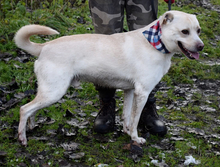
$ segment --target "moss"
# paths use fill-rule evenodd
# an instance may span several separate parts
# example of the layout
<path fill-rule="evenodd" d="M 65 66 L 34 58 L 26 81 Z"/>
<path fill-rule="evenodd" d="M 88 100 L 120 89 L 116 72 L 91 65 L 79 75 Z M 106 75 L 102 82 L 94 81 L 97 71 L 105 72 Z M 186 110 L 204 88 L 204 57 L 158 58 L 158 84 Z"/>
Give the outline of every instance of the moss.
<path fill-rule="evenodd" d="M 192 154 L 197 159 L 201 160 L 203 166 L 219 166 L 219 159 L 212 151 L 219 147 L 211 145 L 204 139 L 186 131 L 179 133 L 179 137 L 183 137 L 186 141 L 169 141 L 169 151 L 153 147 L 160 144 L 163 139 L 168 140 L 173 136 L 168 133 L 165 138 L 160 138 L 152 135 L 147 139 L 147 143 L 143 145 L 144 154 L 140 161 L 135 164 L 129 156 L 129 152 L 121 148 L 130 141 L 130 137 L 118 131 L 101 136 L 110 140 L 106 142 L 102 142 L 95 138 L 97 134 L 92 131 L 93 122 L 94 118 L 90 116 L 91 112 L 98 112 L 98 108 L 95 104 L 99 104 L 97 91 L 92 83 L 82 83 L 82 90 L 69 89 L 68 94 L 76 94 L 81 103 L 64 97 L 65 101 L 61 104 L 55 104 L 38 112 L 37 117 L 42 116 L 49 117 L 55 120 L 55 123 L 50 125 L 42 124 L 31 132 L 27 132 L 30 137 L 42 135 L 50 138 L 49 141 L 38 141 L 35 139 L 29 139 L 27 148 L 21 147 L 17 140 L 15 131 L 19 120 L 19 107 L 34 99 L 35 95 L 29 96 L 23 99 L 17 104 L 9 110 L 0 112 L 1 119 L 0 124 L 1 128 L 0 135 L 0 150 L 6 150 L 5 166 L 18 166 L 22 162 L 30 166 L 33 165 L 27 157 L 22 156 L 18 157 L 17 153 L 22 152 L 35 157 L 41 152 L 45 152 L 45 163 L 51 162 L 51 166 L 57 166 L 58 160 L 63 159 L 71 163 L 84 163 L 90 166 L 93 166 L 99 163 L 106 163 L 112 166 L 118 166 L 122 164 L 125 166 L 146 166 L 154 158 L 162 159 L 161 155 L 165 152 L 165 162 L 170 166 L 177 166 L 181 164 L 186 155 Z M 92 21 L 89 15 L 88 2 L 81 4 L 81 1 L 77 1 L 77 5 L 72 8 L 70 4 L 63 1 L 43 1 L 40 9 L 37 9 L 39 4 L 34 2 L 33 7 L 35 10 L 31 13 L 26 10 L 26 1 L 22 1 L 18 4 L 3 0 L 4 8 L 1 3 L 0 22 L 0 48 L 1 52 L 8 52 L 12 59 L 6 62 L 2 57 L 0 60 L 0 84 L 1 86 L 15 80 L 18 85 L 16 92 L 24 92 L 30 89 L 35 89 L 36 78 L 33 71 L 34 62 L 36 58 L 30 58 L 30 61 L 25 64 L 13 59 L 17 56 L 17 49 L 13 41 L 14 33 L 21 27 L 28 24 L 41 24 L 49 26 L 59 31 L 61 35 L 49 36 L 32 36 L 31 41 L 42 43 L 49 39 L 50 40 L 66 35 L 89 33 L 94 33 L 89 29 L 93 28 Z M 193 78 L 197 78 L 203 80 L 211 79 L 215 80 L 220 78 L 220 69 L 219 65 L 209 66 L 204 64 L 199 61 L 193 61 L 188 59 L 183 56 L 175 55 L 172 60 L 172 66 L 167 75 L 163 76 L 163 81 L 170 87 L 165 96 L 163 92 L 157 92 L 158 103 L 164 107 L 159 110 L 159 113 L 172 122 L 179 122 L 180 127 L 184 126 L 194 128 L 214 129 L 216 133 L 219 132 L 219 127 L 212 127 L 207 122 L 213 122 L 213 113 L 208 114 L 204 111 L 201 111 L 200 107 L 195 103 L 205 104 L 216 109 L 219 113 L 219 98 L 216 96 L 211 96 L 207 98 L 212 104 L 206 103 L 203 94 L 199 92 L 193 94 L 192 100 L 195 102 L 178 111 L 166 108 L 170 101 L 176 101 L 181 98 L 175 95 L 175 85 L 187 83 L 193 85 Z M 191 13 L 196 13 L 202 28 L 201 38 L 205 44 L 205 49 L 200 53 L 208 53 L 208 57 L 200 56 L 201 60 L 219 59 L 220 55 L 220 43 L 216 42 L 215 48 L 211 43 L 220 33 L 219 25 L 220 23 L 218 13 L 192 4 L 186 5 L 179 7 L 173 3 L 172 9 L 179 10 Z M 66 123 L 69 118 L 64 117 L 66 110 L 73 112 L 73 117 L 78 119 L 76 109 L 86 113 L 85 119 L 90 121 L 90 125 L 85 129 L 81 129 L 75 128 L 77 135 L 68 137 L 59 132 L 54 138 L 49 135 L 45 132 L 49 129 L 58 130 L 62 126 L 67 129 L 74 128 Z M 80 142 L 80 151 L 85 152 L 85 156 L 78 161 L 70 160 L 65 156 L 63 148 L 59 147 L 60 143 L 69 141 Z M 117 100 L 118 114 L 122 113 L 122 108 L 123 92 L 119 90 L 116 94 Z M 163 13 L 167 10 L 167 5 L 163 0 L 159 0 L 159 15 Z M 13 98 L 15 94 L 5 94 L 0 92 L 8 100 Z M 77 21 L 81 16 L 85 22 L 85 24 L 78 23 Z M 197 148 L 194 149 L 187 145 L 190 141 Z M 50 142 L 57 146 L 52 147 L 47 144 Z M 220 0 L 211 2 L 220 5 Z M 94 104 L 85 104 L 91 100 Z M 197 119 L 190 119 L 192 115 Z M 214 142 L 219 142 L 219 139 L 215 139 Z M 219 120 L 220 116 L 214 117 Z M 109 142 L 114 140 L 116 142 Z"/>

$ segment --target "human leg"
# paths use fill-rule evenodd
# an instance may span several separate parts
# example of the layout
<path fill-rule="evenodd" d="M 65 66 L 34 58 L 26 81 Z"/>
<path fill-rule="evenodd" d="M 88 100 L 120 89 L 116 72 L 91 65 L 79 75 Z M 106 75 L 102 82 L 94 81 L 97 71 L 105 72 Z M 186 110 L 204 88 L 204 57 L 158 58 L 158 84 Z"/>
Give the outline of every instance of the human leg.
<path fill-rule="evenodd" d="M 124 0 L 114 1 L 116 0 L 91 0 L 93 1 L 89 1 L 89 5 L 91 14 L 93 21 L 95 32 L 95 33 L 104 34 L 112 34 L 122 32 L 123 28 L 124 10 Z M 99 93 L 100 103 L 100 109 L 98 114 L 94 122 L 94 131 L 100 133 L 107 133 L 113 130 L 114 129 L 115 121 L 115 98 L 114 100 L 115 93 L 115 89 L 101 87 L 96 85 L 96 89 Z"/>
<path fill-rule="evenodd" d="M 104 88 L 96 85 L 96 89 L 99 93 L 100 105 L 100 109 L 98 114 L 95 119 L 93 128 L 95 132 L 102 133 L 107 133 L 114 130 L 115 120 L 115 107 L 116 103 L 114 98 L 116 89 Z"/>
<path fill-rule="evenodd" d="M 157 135 L 162 137 L 167 134 L 167 129 L 165 125 L 160 119 L 158 114 L 156 110 L 156 98 L 153 96 L 149 96 L 148 100 L 143 109 L 139 122 L 139 128 L 141 128 L 144 132 L 148 131 L 151 133 L 149 134 Z"/>
<path fill-rule="evenodd" d="M 116 0 L 91 0 L 93 1 L 89 1 L 90 12 L 92 17 L 93 22 L 95 31 L 95 33 L 102 34 L 110 34 L 119 33 L 123 31 L 123 27 L 124 11 L 124 0 L 114 1 Z"/>
<path fill-rule="evenodd" d="M 126 3 L 126 7 L 127 21 L 129 29 L 129 30 L 133 30 L 144 27 L 152 22 L 156 19 L 154 15 L 154 12 L 157 14 L 158 5 L 158 1 L 154 0 L 154 5 L 152 5 L 152 1 L 140 0 L 127 0 Z M 159 116 L 156 111 L 156 98 L 154 97 L 159 87 L 158 88 L 158 84 L 150 94 L 142 112 L 139 123 L 139 127 L 140 127 L 144 130 L 148 130 L 151 134 L 156 135 L 163 136 L 167 133 L 167 129 L 165 125 L 159 118 Z M 153 12 L 153 6 L 155 7 L 155 8 Z"/>
<path fill-rule="evenodd" d="M 158 0 L 154 0 L 154 10 L 153 8 L 152 2 L 151 0 L 145 1 L 147 0 L 126 0 L 126 14 L 128 27 L 130 31 L 133 30 L 135 30 L 143 27 L 149 24 L 155 20 L 156 18 L 156 16 L 154 16 L 154 11 L 157 16 L 158 4 Z"/>

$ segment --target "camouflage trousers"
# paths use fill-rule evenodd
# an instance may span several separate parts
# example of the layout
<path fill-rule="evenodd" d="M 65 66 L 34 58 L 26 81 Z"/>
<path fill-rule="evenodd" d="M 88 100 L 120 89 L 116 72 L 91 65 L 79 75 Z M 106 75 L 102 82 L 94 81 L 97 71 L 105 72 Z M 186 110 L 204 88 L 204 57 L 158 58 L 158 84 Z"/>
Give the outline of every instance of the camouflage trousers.
<path fill-rule="evenodd" d="M 130 31 L 133 30 L 144 27 L 145 26 L 152 22 L 156 19 L 152 9 L 152 6 L 156 9 L 154 10 L 157 15 L 158 4 L 158 0 L 154 0 L 154 5 L 152 5 L 152 0 L 89 0 L 90 11 L 92 16 L 94 27 L 95 29 L 95 33 L 104 34 L 108 34 L 119 33 L 123 31 L 124 17 L 126 17 L 127 24 Z"/>
<path fill-rule="evenodd" d="M 102 34 L 110 34 L 119 33 L 123 31 L 124 19 L 125 16 L 126 18 L 127 24 L 130 31 L 138 29 L 143 27 L 154 21 L 156 18 L 158 7 L 158 0 L 154 0 L 154 5 L 152 5 L 152 1 L 150 0 L 89 0 L 89 5 L 95 31 L 95 33 Z M 108 101 L 115 96 L 115 89 L 101 87 L 96 85 L 96 89 L 99 93 L 99 97 L 104 101 Z M 151 93 L 150 92 L 149 98 L 153 98 L 158 89 L 157 85 Z M 155 14 L 154 15 L 152 8 L 154 7 Z"/>

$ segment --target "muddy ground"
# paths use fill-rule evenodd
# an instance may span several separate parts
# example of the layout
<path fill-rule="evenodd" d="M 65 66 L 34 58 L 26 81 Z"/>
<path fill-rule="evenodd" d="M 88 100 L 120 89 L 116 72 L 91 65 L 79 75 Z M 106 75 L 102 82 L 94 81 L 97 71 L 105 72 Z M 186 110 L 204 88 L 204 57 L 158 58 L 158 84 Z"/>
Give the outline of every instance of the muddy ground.
<path fill-rule="evenodd" d="M 201 80 L 196 77 L 192 79 L 194 84 L 176 84 L 174 87 L 174 95 L 180 98 L 173 100 L 168 97 L 168 91 L 172 88 L 167 86 L 165 82 L 160 82 L 160 88 L 158 92 L 163 98 L 157 98 L 157 109 L 159 110 L 165 106 L 169 110 L 163 112 L 160 117 L 165 123 L 168 129 L 169 138 L 165 137 L 159 139 L 156 143 L 150 144 L 150 143 L 142 147 L 147 148 L 156 148 L 165 153 L 169 153 L 177 151 L 174 145 L 173 141 L 188 141 L 183 137 L 183 133 L 188 133 L 193 134 L 195 138 L 202 139 L 205 143 L 209 143 L 211 149 L 206 152 L 207 156 L 209 154 L 215 153 L 216 157 L 220 155 L 220 132 L 218 127 L 220 126 L 219 113 L 220 104 L 217 109 L 212 107 L 213 102 L 219 102 L 220 88 L 220 80 Z M 90 122 L 94 120 L 97 112 L 91 112 L 89 116 L 80 109 L 80 106 L 91 105 L 97 108 L 98 104 L 91 101 L 85 103 L 85 99 L 81 99 L 77 97 L 77 92 L 69 93 L 57 103 L 55 107 L 60 108 L 62 103 L 69 99 L 77 101 L 79 108 L 74 115 L 70 110 L 63 111 L 63 116 L 67 118 L 67 122 L 60 122 L 58 129 L 49 130 L 43 135 L 37 133 L 37 129 L 46 124 L 52 124 L 56 121 L 49 117 L 38 115 L 37 120 L 37 124 L 34 130 L 27 132 L 28 140 L 32 139 L 45 142 L 53 148 L 62 147 L 65 151 L 64 153 L 66 158 L 62 159 L 56 160 L 59 166 L 75 166 L 87 166 L 82 163 L 73 163 L 70 159 L 79 159 L 86 155 L 84 152 L 80 152 L 79 145 L 83 145 L 83 143 L 76 143 L 71 140 L 77 135 L 79 129 L 85 129 L 89 135 L 85 137 L 84 141 L 89 142 L 94 138 L 101 142 L 116 142 L 118 137 L 124 135 L 122 131 L 122 123 L 119 113 L 116 118 L 117 125 L 113 137 L 109 139 L 102 135 L 94 134 L 91 128 Z M 18 88 L 15 80 L 6 85 L 0 86 L 0 109 L 1 115 L 7 114 L 10 109 L 18 105 L 24 98 L 28 98 L 32 95 L 36 93 L 36 89 L 25 91 L 26 92 L 15 93 Z M 39 151 L 36 155 L 33 155 L 24 148 L 21 147 L 14 153 L 16 157 L 24 157 L 28 163 L 33 165 L 44 164 L 46 159 L 47 160 L 54 157 L 43 151 Z M 17 140 L 18 120 L 14 120 L 12 124 L 0 120 L 0 128 L 3 132 L 6 128 L 14 129 L 4 137 L 10 139 L 12 143 L 19 144 Z M 18 52 L 22 53 L 17 57 L 18 61 L 25 62 L 29 61 L 30 56 L 21 51 Z M 200 122 L 204 122 L 205 126 L 198 128 L 193 128 L 186 125 L 195 122 Z M 0 154 L 0 164 L 3 164 L 8 153 L 1 149 Z M 184 118 L 180 119 L 175 114 L 172 118 L 169 114 L 174 114 L 170 111 L 180 111 L 184 113 Z M 183 109 L 190 105 L 198 108 L 199 111 L 194 111 L 188 112 Z M 6 61 L 10 60 L 10 55 L 1 54 L 1 60 Z M 141 134 L 146 137 L 148 141 L 153 140 L 149 133 Z M 141 158 L 134 154 L 131 158 L 138 162 Z M 188 143 L 192 148 L 196 150 L 198 146 L 193 145 L 190 141 Z M 64 128 L 65 124 L 69 124 L 73 127 L 69 129 Z M 123 102 L 121 97 L 116 97 L 119 104 Z M 199 116 L 199 112 L 205 113 L 205 117 Z M 70 139 L 64 141 L 61 137 L 62 136 Z M 180 166 L 183 165 L 184 159 L 180 160 Z M 12 97 L 9 101 L 6 100 L 8 95 Z M 20 163 L 19 166 L 26 166 L 25 163 Z M 152 159 L 156 159 L 158 157 L 152 157 Z M 164 165 L 161 160 L 160 165 Z M 46 164 L 41 166 L 48 166 Z"/>
<path fill-rule="evenodd" d="M 166 82 L 161 82 L 160 89 L 158 90 L 157 109 L 160 110 L 160 118 L 164 121 L 168 129 L 168 133 L 167 137 L 155 139 L 148 133 L 141 134 L 147 138 L 148 144 L 142 146 L 143 149 L 154 148 L 161 150 L 161 152 L 169 154 L 173 152 L 179 153 L 175 146 L 174 141 L 186 141 L 187 145 L 193 149 L 192 153 L 200 154 L 200 150 L 199 145 L 195 145 L 186 139 L 184 134 L 190 134 L 205 143 L 210 145 L 210 149 L 205 150 L 207 157 L 214 153 L 218 158 L 220 155 L 220 121 L 219 117 L 220 109 L 220 104 L 217 109 L 213 104 L 220 103 L 220 80 L 203 80 L 195 76 L 192 78 L 193 84 L 181 84 L 175 83 L 172 88 L 167 86 Z M 56 104 L 56 108 L 60 109 L 67 121 L 59 123 L 59 128 L 51 130 L 49 128 L 44 134 L 38 133 L 38 129 L 46 125 L 54 124 L 55 120 L 40 113 L 37 117 L 37 124 L 34 130 L 27 132 L 28 140 L 32 139 L 45 142 L 51 147 L 51 150 L 55 150 L 60 147 L 64 149 L 64 157 L 57 159 L 54 152 L 39 150 L 37 153 L 33 154 L 24 147 L 20 147 L 13 153 L 17 158 L 24 157 L 25 162 L 20 162 L 18 166 L 36 166 L 40 164 L 45 167 L 52 165 L 47 163 L 49 159 L 53 159 L 54 164 L 59 164 L 60 167 L 79 166 L 88 166 L 83 162 L 77 162 L 77 160 L 83 158 L 86 153 L 81 151 L 78 147 L 84 143 L 73 142 L 77 135 L 81 129 L 85 130 L 88 134 L 83 137 L 83 142 L 90 142 L 94 139 L 101 143 L 111 142 L 115 143 L 119 137 L 124 135 L 122 131 L 122 123 L 119 113 L 116 118 L 117 125 L 111 138 L 93 133 L 91 123 L 95 118 L 97 111 L 89 113 L 84 113 L 80 108 L 87 105 L 92 106 L 98 110 L 98 104 L 78 97 L 78 91 L 71 91 L 62 99 Z M 36 89 L 31 89 L 27 91 L 19 93 L 15 91 L 19 88 L 15 80 L 0 86 L 0 116 L 7 115 L 11 109 L 20 105 L 23 99 L 29 99 L 36 93 Z M 5 134 L 1 141 L 10 140 L 10 143 L 18 145 L 17 136 L 18 126 L 19 120 L 15 120 L 9 123 L 5 121 L 0 120 L 0 129 L 5 132 L 7 128 L 12 130 Z M 0 60 L 6 62 L 13 59 L 22 63 L 26 63 L 34 58 L 20 50 L 17 50 L 19 56 L 15 58 L 8 53 L 0 53 Z M 74 113 L 68 110 L 63 111 L 60 106 L 68 99 L 73 100 L 77 102 L 78 108 Z M 202 6 L 207 9 L 214 10 L 220 13 L 220 8 L 212 5 L 206 0 L 197 0 L 192 3 Z M 220 60 L 210 61 L 205 53 L 201 56 L 208 58 L 200 61 L 199 62 L 210 66 L 219 65 Z M 148 155 L 153 160 L 159 160 L 154 166 L 169 166 L 161 157 L 155 155 Z M 7 159 L 8 152 L 4 150 L 0 150 L 0 165 L 4 165 Z M 127 156 L 135 162 L 139 162 L 141 157 L 134 153 Z M 120 106 L 123 101 L 122 97 L 117 97 L 118 109 L 120 111 Z M 169 89 L 173 89 L 173 94 L 177 99 L 170 99 L 169 94 Z M 193 2 L 188 1 L 182 2 L 180 1 L 175 4 L 181 6 Z M 178 166 L 184 166 L 185 159 L 180 157 Z M 220 40 L 220 36 L 216 36 L 216 40 L 212 41 L 213 46 Z M 116 158 L 115 161 L 119 164 L 123 164 L 123 160 Z M 190 106 L 193 108 L 189 113 L 185 108 Z M 71 125 L 73 128 L 65 128 L 65 124 Z M 193 123 L 200 125 L 198 126 L 188 126 Z M 182 111 L 183 115 L 174 114 Z M 47 108 L 43 111 L 47 114 Z M 204 127 L 199 124 L 203 122 Z M 108 149 L 103 146 L 103 150 Z M 15 65 L 18 70 L 20 67 Z M 165 107 L 167 110 L 161 110 Z M 149 154 L 145 151 L 144 154 Z"/>

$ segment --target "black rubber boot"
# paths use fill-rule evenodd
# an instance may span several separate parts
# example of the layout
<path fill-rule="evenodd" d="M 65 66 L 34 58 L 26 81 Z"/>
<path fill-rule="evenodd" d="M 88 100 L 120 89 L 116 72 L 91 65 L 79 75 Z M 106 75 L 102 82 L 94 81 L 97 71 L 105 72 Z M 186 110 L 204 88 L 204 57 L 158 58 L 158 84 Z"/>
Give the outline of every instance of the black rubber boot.
<path fill-rule="evenodd" d="M 140 118 L 139 125 L 138 125 L 143 131 L 147 131 L 146 130 L 150 132 L 150 134 L 155 135 L 161 136 L 162 137 L 167 134 L 167 129 L 165 125 L 159 118 L 159 116 L 156 111 L 156 103 L 155 105 L 156 99 L 154 98 L 150 98 L 145 105 Z"/>
<path fill-rule="evenodd" d="M 94 126 L 94 131 L 98 133 L 106 133 L 110 132 L 114 130 L 115 122 L 115 105 L 116 103 L 114 98 L 113 98 L 109 101 L 105 102 L 101 100 L 100 101 L 101 108 L 96 118 L 95 117 Z"/>

